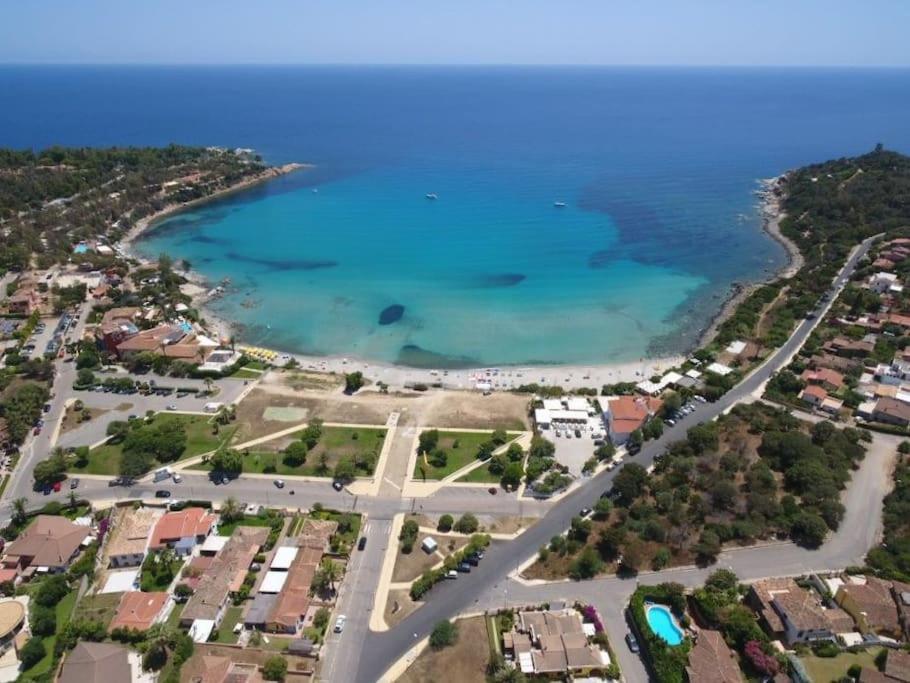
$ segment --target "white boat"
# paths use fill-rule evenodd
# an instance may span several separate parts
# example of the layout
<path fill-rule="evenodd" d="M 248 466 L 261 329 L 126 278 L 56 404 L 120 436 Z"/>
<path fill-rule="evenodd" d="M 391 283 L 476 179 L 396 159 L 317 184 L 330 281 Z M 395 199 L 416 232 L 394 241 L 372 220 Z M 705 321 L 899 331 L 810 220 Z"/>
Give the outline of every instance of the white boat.
<path fill-rule="evenodd" d="M 558 208 L 562 208 L 566 207 L 566 203 L 562 201 L 558 201 L 554 202 L 554 207 Z"/>
<path fill-rule="evenodd" d="M 428 193 L 424 196 L 429 200 L 437 200 L 438 198 L 437 194 L 435 193 Z"/>

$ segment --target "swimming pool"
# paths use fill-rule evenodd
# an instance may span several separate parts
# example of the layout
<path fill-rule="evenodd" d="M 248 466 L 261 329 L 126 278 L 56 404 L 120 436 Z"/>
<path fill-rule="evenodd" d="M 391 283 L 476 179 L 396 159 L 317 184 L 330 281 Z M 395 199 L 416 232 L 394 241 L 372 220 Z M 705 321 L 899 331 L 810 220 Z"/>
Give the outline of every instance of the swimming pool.
<path fill-rule="evenodd" d="M 646 617 L 649 625 L 653 632 L 670 646 L 677 646 L 683 641 L 683 633 L 669 609 L 665 605 L 653 604 L 646 607 Z"/>

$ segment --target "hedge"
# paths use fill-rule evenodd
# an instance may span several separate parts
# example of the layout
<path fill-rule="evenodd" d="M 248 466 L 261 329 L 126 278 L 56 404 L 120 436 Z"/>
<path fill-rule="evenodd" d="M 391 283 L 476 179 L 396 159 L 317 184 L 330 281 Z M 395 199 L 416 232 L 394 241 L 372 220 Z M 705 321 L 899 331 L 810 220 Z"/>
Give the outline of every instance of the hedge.
<path fill-rule="evenodd" d="M 644 602 L 649 601 L 675 606 L 674 612 L 678 612 L 679 598 L 682 594 L 682 587 L 677 584 L 665 583 L 655 586 L 641 586 L 632 595 L 629 607 L 643 650 L 644 655 L 654 674 L 655 678 L 663 683 L 686 683 L 685 667 L 688 661 L 688 653 L 691 647 L 691 641 L 687 636 L 679 646 L 669 646 L 653 632 L 647 622 Z"/>

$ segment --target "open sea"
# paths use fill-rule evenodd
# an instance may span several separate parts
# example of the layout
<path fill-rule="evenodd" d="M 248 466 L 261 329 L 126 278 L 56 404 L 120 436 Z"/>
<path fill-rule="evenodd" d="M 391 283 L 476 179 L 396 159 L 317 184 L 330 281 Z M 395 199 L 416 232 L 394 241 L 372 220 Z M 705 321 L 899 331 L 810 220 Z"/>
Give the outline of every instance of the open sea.
<path fill-rule="evenodd" d="M 189 144 L 255 148 L 269 163 L 306 162 L 316 166 L 161 222 L 136 247 L 142 254 L 186 259 L 213 283 L 229 277 L 229 294 L 211 305 L 219 315 L 240 324 L 242 340 L 301 353 L 341 355 L 426 367 L 623 362 L 689 350 L 735 285 L 765 279 L 787 262 L 783 249 L 761 231 L 755 195 L 758 181 L 806 163 L 865 152 L 877 144 L 910 153 L 910 70 L 393 67 L 2 67 L 0 71 L 0 146 Z"/>

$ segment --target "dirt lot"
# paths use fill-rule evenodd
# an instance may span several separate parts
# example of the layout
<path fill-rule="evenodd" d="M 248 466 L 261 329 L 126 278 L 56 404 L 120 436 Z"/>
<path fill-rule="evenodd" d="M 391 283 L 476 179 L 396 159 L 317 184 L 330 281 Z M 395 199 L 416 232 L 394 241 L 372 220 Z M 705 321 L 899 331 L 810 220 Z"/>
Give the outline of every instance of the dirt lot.
<path fill-rule="evenodd" d="M 518 430 L 528 430 L 528 396 L 499 392 L 484 397 L 479 392 L 457 391 L 439 391 L 428 395 L 430 400 L 420 424 L 435 427 L 490 429 L 500 428 Z"/>
<path fill-rule="evenodd" d="M 123 593 L 108 593 L 85 596 L 78 604 L 77 612 L 83 618 L 101 622 L 107 628 L 115 616 L 119 606 Z"/>
<path fill-rule="evenodd" d="M 388 595 L 387 602 L 384 614 L 384 618 L 389 627 L 394 627 L 408 616 L 419 608 L 423 603 L 419 602 L 415 603 L 410 598 L 408 589 L 390 590 Z M 396 604 L 398 608 L 396 611 Z"/>
<path fill-rule="evenodd" d="M 81 425 L 85 414 L 88 414 L 90 420 L 96 420 L 110 411 L 86 406 L 80 411 L 75 410 L 71 405 L 66 411 L 63 419 L 61 423 L 60 433 L 63 434 Z M 132 403 L 125 402 L 118 405 L 114 410 L 121 411 L 129 410 L 133 407 Z"/>
<path fill-rule="evenodd" d="M 467 545 L 469 538 L 444 536 L 436 533 L 431 534 L 420 532 L 414 548 L 410 554 L 398 553 L 392 579 L 393 582 L 413 581 L 425 571 L 430 569 L 448 556 Z M 432 536 L 437 542 L 439 546 L 436 552 L 428 554 L 419 547 L 427 536 Z"/>
<path fill-rule="evenodd" d="M 422 653 L 399 679 L 399 683 L 424 683 L 440 681 L 456 681 L 460 683 L 481 682 L 486 681 L 485 670 L 490 658 L 490 649 L 484 617 L 457 620 L 458 636 L 455 644 L 438 651 L 428 648 Z"/>
<path fill-rule="evenodd" d="M 269 650 L 246 648 L 242 649 L 234 646 L 207 643 L 196 645 L 193 656 L 182 666 L 180 674 L 181 681 L 201 680 L 206 671 L 204 656 L 216 656 L 227 657 L 235 662 L 256 664 L 261 666 L 274 652 Z M 308 680 L 291 674 L 312 672 L 315 665 L 314 659 L 285 654 L 283 656 L 288 664 L 288 681 Z"/>

